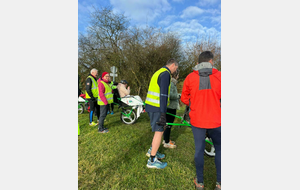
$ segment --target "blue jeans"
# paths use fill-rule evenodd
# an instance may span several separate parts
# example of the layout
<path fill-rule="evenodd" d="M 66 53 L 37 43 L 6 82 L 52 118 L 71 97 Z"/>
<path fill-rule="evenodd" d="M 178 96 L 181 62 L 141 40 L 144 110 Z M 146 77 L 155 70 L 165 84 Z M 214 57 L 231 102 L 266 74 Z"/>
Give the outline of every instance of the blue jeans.
<path fill-rule="evenodd" d="M 215 149 L 215 164 L 217 172 L 217 181 L 221 183 L 221 126 L 217 128 L 211 129 L 207 129 L 199 128 L 192 126 L 193 136 L 194 134 L 195 150 L 195 158 L 194 156 L 196 169 L 197 179 L 199 183 L 203 183 L 203 176 L 204 156 L 205 143 L 206 131 L 207 131 L 209 135 L 213 142 Z"/>

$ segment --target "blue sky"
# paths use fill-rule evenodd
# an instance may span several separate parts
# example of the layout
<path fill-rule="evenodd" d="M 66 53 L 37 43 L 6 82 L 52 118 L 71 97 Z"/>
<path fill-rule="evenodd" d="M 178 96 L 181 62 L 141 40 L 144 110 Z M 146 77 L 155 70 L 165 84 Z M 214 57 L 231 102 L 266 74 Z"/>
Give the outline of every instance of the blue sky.
<path fill-rule="evenodd" d="M 99 0 L 78 0 L 78 34 L 80 33 L 84 34 L 87 26 L 88 26 L 89 14 L 93 9 L 93 5 L 98 7 L 105 6 L 111 6 L 114 12 L 118 13 L 122 13 L 129 18 L 132 26 L 144 27 L 148 25 L 160 28 L 165 32 L 170 31 L 178 33 L 185 42 L 194 41 L 203 34 L 212 34 L 217 35 L 218 39 L 221 40 L 221 0 Z"/>

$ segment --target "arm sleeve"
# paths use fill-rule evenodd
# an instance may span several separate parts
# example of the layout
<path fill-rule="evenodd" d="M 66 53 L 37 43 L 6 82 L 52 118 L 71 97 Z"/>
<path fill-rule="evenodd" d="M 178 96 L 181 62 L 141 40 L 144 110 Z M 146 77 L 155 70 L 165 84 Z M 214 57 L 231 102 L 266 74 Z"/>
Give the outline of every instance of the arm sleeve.
<path fill-rule="evenodd" d="M 124 85 L 120 85 L 119 88 L 119 92 L 121 95 L 123 97 L 130 94 L 130 90 L 127 90 Z"/>
<path fill-rule="evenodd" d="M 178 98 L 177 88 L 175 84 L 172 82 L 171 82 L 170 97 L 170 99 L 175 100 L 179 99 Z"/>
<path fill-rule="evenodd" d="M 189 104 L 190 91 L 188 85 L 188 77 L 187 77 L 184 82 L 182 90 L 181 99 L 181 100 L 184 104 L 188 106 Z"/>
<path fill-rule="evenodd" d="M 86 81 L 86 91 L 88 95 L 92 98 L 93 98 L 93 95 L 91 91 L 92 85 L 92 81 L 89 77 Z"/>
<path fill-rule="evenodd" d="M 170 82 L 170 75 L 168 71 L 161 73 L 158 80 L 158 84 L 160 87 L 160 112 L 165 113 L 166 113 L 167 109 L 168 95 L 168 90 Z"/>
<path fill-rule="evenodd" d="M 104 85 L 100 82 L 99 81 L 98 87 L 98 91 L 100 98 L 104 103 L 106 106 L 108 103 L 105 97 L 104 92 L 105 94 L 105 89 Z"/>
<path fill-rule="evenodd" d="M 111 83 L 109 85 L 112 89 L 113 90 L 117 88 L 116 84 L 115 86 L 112 80 Z"/>

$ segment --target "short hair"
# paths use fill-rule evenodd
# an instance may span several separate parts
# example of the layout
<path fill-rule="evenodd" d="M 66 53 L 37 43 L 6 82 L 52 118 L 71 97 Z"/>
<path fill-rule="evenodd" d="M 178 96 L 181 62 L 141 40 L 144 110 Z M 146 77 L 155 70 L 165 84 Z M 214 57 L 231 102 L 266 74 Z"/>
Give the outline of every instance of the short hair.
<path fill-rule="evenodd" d="M 91 72 L 97 71 L 97 72 L 99 71 L 95 68 L 93 68 L 90 72 L 91 75 L 93 73 Z"/>
<path fill-rule="evenodd" d="M 172 58 L 168 60 L 166 64 L 168 66 L 169 66 L 174 63 L 175 63 L 175 66 L 179 66 L 178 65 L 177 61 L 173 58 Z"/>
<path fill-rule="evenodd" d="M 208 62 L 212 59 L 213 59 L 214 56 L 212 52 L 210 51 L 206 51 L 202 52 L 199 56 L 198 61 L 198 63 L 204 62 Z"/>

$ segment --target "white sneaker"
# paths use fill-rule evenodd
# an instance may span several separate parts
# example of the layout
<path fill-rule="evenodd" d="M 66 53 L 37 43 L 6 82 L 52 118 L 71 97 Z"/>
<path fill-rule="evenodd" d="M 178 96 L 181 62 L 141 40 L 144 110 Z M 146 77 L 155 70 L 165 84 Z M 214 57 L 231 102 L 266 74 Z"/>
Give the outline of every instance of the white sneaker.
<path fill-rule="evenodd" d="M 171 144 L 175 145 L 175 141 L 173 141 L 169 140 L 169 143 L 173 143 Z M 163 139 L 162 144 L 165 144 L 165 140 L 164 141 Z"/>
<path fill-rule="evenodd" d="M 163 146 L 166 148 L 176 148 L 176 145 L 173 144 L 172 141 L 169 141 L 169 143 L 165 143 Z"/>

